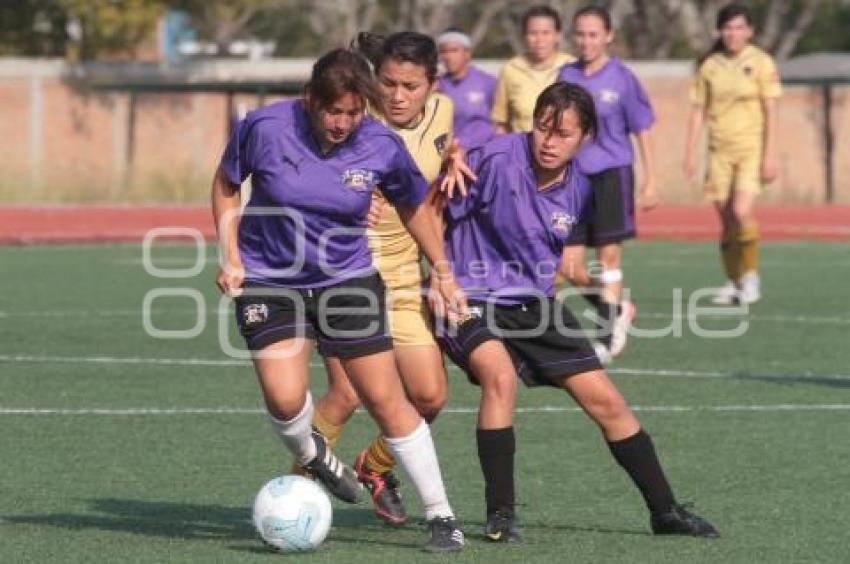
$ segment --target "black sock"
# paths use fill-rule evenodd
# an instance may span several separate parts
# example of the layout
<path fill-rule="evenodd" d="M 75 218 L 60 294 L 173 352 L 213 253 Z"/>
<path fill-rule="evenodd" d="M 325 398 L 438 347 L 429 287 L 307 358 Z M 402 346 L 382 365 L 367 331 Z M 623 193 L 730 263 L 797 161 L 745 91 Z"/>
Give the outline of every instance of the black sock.
<path fill-rule="evenodd" d="M 600 320 L 597 324 L 598 328 L 606 330 L 597 333 L 597 339 L 609 348 L 611 344 L 613 322 L 619 315 L 622 307 L 618 304 L 605 301 L 597 292 L 583 293 L 585 299 L 593 306 Z"/>
<path fill-rule="evenodd" d="M 515 502 L 514 491 L 514 468 L 515 438 L 513 426 L 501 429 L 491 430 L 477 429 L 476 434 L 479 458 L 485 481 L 485 499 L 488 514 L 497 509 L 506 509 L 513 511 Z"/>
<path fill-rule="evenodd" d="M 617 462 L 624 468 L 640 491 L 650 511 L 654 514 L 666 512 L 675 502 L 675 498 L 658 459 L 650 436 L 641 429 L 637 434 L 622 440 L 608 443 L 610 449 Z"/>

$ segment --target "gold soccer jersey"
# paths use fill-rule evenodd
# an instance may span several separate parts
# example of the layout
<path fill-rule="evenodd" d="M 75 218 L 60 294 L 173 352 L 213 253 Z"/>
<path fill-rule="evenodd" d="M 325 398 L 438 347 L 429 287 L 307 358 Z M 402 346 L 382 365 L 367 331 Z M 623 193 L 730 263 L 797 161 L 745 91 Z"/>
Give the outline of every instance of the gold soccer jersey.
<path fill-rule="evenodd" d="M 723 53 L 715 53 L 702 63 L 692 83 L 690 97 L 692 102 L 706 109 L 709 132 L 709 158 L 706 191 L 709 197 L 716 200 L 726 199 L 733 185 L 737 189 L 758 193 L 761 187 L 760 176 L 764 129 L 764 114 L 762 103 L 764 99 L 780 97 L 782 92 L 778 71 L 772 57 L 757 47 L 748 45 L 734 60 Z"/>
<path fill-rule="evenodd" d="M 422 278 L 419 248 L 404 226 L 398 213 L 394 207 L 386 203 L 379 223 L 369 230 L 369 239 L 374 261 L 389 290 L 389 312 L 391 332 L 396 346 L 432 344 L 434 340 L 429 328 L 427 306 L 422 298 L 421 288 Z M 423 119 L 413 128 L 401 128 L 389 127 L 402 138 L 409 152 L 429 184 L 438 178 L 446 149 L 451 140 L 452 132 L 453 108 L 451 100 L 443 94 L 433 92 L 426 102 Z M 376 198 L 382 197 L 376 192 Z"/>
<path fill-rule="evenodd" d="M 496 91 L 491 116 L 494 123 L 509 125 L 511 131 L 530 131 L 533 126 L 533 111 L 538 96 L 546 87 L 554 83 L 562 66 L 575 60 L 573 56 L 563 53 L 558 53 L 549 65 L 543 68 L 534 68 L 524 55 L 515 57 L 507 61 L 502 69 Z"/>

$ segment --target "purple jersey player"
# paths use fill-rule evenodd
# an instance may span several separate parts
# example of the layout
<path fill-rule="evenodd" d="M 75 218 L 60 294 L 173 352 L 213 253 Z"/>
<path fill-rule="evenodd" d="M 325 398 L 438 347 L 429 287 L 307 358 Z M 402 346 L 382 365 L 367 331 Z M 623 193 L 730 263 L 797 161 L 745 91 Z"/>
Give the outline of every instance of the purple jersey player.
<path fill-rule="evenodd" d="M 451 98 L 454 103 L 454 134 L 461 146 L 467 149 L 483 145 L 495 135 L 495 129 L 491 119 L 491 114 L 496 85 L 496 78 L 470 65 L 472 43 L 468 35 L 455 30 L 450 30 L 437 37 L 437 43 L 441 60 L 446 71 L 438 80 L 438 89 Z"/>
<path fill-rule="evenodd" d="M 607 55 L 607 47 L 613 39 L 610 15 L 603 7 L 587 7 L 578 11 L 573 18 L 573 37 L 579 60 L 562 67 L 558 80 L 580 85 L 589 91 L 593 97 L 599 121 L 599 135 L 576 155 L 579 166 L 590 176 L 594 189 L 593 210 L 573 232 L 569 243 L 567 276 L 574 284 L 587 290 L 585 296 L 596 309 L 606 329 L 599 331 L 599 344 L 606 361 L 624 351 L 628 331 L 636 311 L 632 302 L 623 299 L 621 262 L 622 243 L 636 236 L 632 136 L 636 137 L 642 161 L 643 179 L 640 192 L 644 209 L 648 209 L 656 205 L 655 179 L 650 137 L 654 116 L 648 97 L 635 75 L 617 59 Z M 588 245 L 594 247 L 602 271 L 591 276 L 585 266 L 585 249 Z"/>
<path fill-rule="evenodd" d="M 447 254 L 452 259 L 457 279 L 469 298 L 466 314 L 456 323 L 440 323 L 440 344 L 481 390 L 477 427 L 477 448 L 485 483 L 486 516 L 485 537 L 494 542 L 516 542 L 521 539 L 514 510 L 514 444 L 513 417 L 518 376 L 528 385 L 548 384 L 568 392 L 599 427 L 615 459 L 625 469 L 643 495 L 651 514 L 651 527 L 655 534 L 679 534 L 708 537 L 718 536 L 715 528 L 677 503 L 657 457 L 652 442 L 601 365 L 590 343 L 570 311 L 554 297 L 554 282 L 570 234 L 590 197 L 590 182 L 572 160 L 582 143 L 593 138 L 598 128 L 592 97 L 578 85 L 560 82 L 546 88 L 535 103 L 533 132 L 508 134 L 470 152 L 469 161 L 477 176 L 466 198 L 451 198 L 444 209 Z"/>
<path fill-rule="evenodd" d="M 303 99 L 277 103 L 250 114 L 234 131 L 213 183 L 212 200 L 223 261 L 217 282 L 222 291 L 235 297 L 237 322 L 253 358 L 273 429 L 296 459 L 338 498 L 354 503 L 360 488 L 355 474 L 335 457 L 323 436 L 312 430 L 313 405 L 309 390 L 310 341 L 318 340 L 341 359 L 355 389 L 422 499 L 432 535 L 424 548 L 436 552 L 461 550 L 464 540 L 447 499 L 429 427 L 406 398 L 392 354 L 392 340 L 387 330 L 385 294 L 382 279 L 373 269 L 364 229 L 373 190 L 379 190 L 395 205 L 407 229 L 434 266 L 433 293 L 463 303 L 462 293 L 451 275 L 427 205 L 421 205 L 429 188 L 398 137 L 365 113 L 366 106 L 377 102 L 375 79 L 365 58 L 351 51 L 338 48 L 316 61 Z M 244 212 L 240 211 L 239 185 L 250 176 L 253 190 Z"/>

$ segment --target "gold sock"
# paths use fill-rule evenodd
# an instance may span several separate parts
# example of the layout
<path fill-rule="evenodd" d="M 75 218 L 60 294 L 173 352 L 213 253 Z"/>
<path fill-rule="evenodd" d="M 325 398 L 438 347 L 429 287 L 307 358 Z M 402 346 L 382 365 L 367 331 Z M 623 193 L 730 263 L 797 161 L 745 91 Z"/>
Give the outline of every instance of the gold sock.
<path fill-rule="evenodd" d="M 380 474 L 390 471 L 395 467 L 396 463 L 395 459 L 388 445 L 382 436 L 378 436 L 369 447 L 366 455 L 365 464 L 369 470 Z"/>
<path fill-rule="evenodd" d="M 740 280 L 742 274 L 741 267 L 741 255 L 737 235 L 737 229 L 725 235 L 721 241 L 720 250 L 725 273 L 728 279 L 736 283 Z"/>
<path fill-rule="evenodd" d="M 321 412 L 318 406 L 314 408 L 312 425 L 326 438 L 327 443 L 332 450 L 334 450 L 344 428 L 344 425 L 338 425 L 328 422 Z M 308 474 L 301 465 L 297 463 L 293 463 L 290 473 L 295 475 L 308 476 Z"/>
<path fill-rule="evenodd" d="M 743 225 L 738 233 L 738 245 L 740 249 L 741 261 L 741 274 L 758 271 L 759 258 L 759 229 L 758 225 L 754 220 Z"/>

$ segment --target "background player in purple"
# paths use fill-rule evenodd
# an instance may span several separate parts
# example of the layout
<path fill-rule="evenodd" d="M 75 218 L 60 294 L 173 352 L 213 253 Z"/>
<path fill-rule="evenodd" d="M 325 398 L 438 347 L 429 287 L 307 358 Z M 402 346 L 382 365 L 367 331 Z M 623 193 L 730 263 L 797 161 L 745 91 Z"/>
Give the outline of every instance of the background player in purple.
<path fill-rule="evenodd" d="M 438 78 L 438 89 L 454 101 L 454 134 L 461 146 L 467 149 L 482 145 L 491 139 L 495 134 L 495 129 L 491 119 L 491 114 L 496 85 L 496 78 L 470 64 L 472 53 L 472 43 L 469 36 L 457 30 L 451 29 L 438 36 L 437 42 L 441 62 L 445 68 L 445 73 Z"/>
<path fill-rule="evenodd" d="M 446 351 L 481 389 L 477 429 L 478 453 L 484 476 L 487 518 L 486 537 L 492 541 L 513 542 L 520 540 L 514 509 L 514 462 L 515 444 L 513 420 L 518 376 L 528 385 L 548 384 L 567 391 L 599 427 L 615 459 L 625 469 L 642 494 L 651 512 L 651 527 L 655 534 L 677 534 L 710 537 L 719 535 L 709 523 L 677 504 L 657 457 L 652 442 L 601 365 L 577 321 L 563 303 L 554 298 L 555 278 L 571 231 L 589 199 L 590 181 L 577 169 L 573 157 L 583 142 L 597 132 L 594 101 L 580 86 L 561 82 L 546 88 L 535 103 L 533 132 L 507 134 L 469 153 L 469 162 L 479 178 L 472 184 L 467 198 L 452 198 L 446 207 L 446 251 L 468 300 L 467 314 L 456 324 L 443 325 L 441 341 Z"/>
<path fill-rule="evenodd" d="M 585 296 L 595 308 L 605 327 L 600 333 L 597 350 L 606 361 L 622 352 L 626 344 L 627 333 L 635 314 L 635 305 L 622 299 L 623 275 L 621 267 L 623 242 L 636 236 L 632 135 L 637 139 L 643 174 L 640 192 L 643 207 L 648 210 L 657 203 L 654 163 L 650 134 L 655 118 L 647 95 L 635 76 L 618 58 L 608 56 L 607 48 L 613 39 L 610 14 L 603 8 L 592 6 L 577 10 L 573 20 L 573 37 L 579 60 L 564 66 L 560 72 L 558 80 L 581 85 L 593 95 L 599 122 L 599 132 L 596 138 L 584 146 L 576 157 L 580 167 L 590 178 L 594 188 L 592 211 L 573 231 L 570 237 L 563 274 L 573 283 L 588 290 Z M 585 263 L 585 246 L 595 247 L 597 259 L 601 264 L 601 273 L 589 273 Z"/>
<path fill-rule="evenodd" d="M 422 500 L 432 536 L 423 548 L 437 552 L 460 550 L 465 543 L 447 498 L 429 428 L 406 397 L 392 355 L 393 344 L 387 328 L 385 288 L 372 263 L 364 229 L 373 191 L 378 189 L 394 204 L 409 231 L 433 265 L 432 286 L 438 295 L 454 297 L 458 290 L 447 264 L 429 206 L 422 205 L 429 187 L 398 136 L 365 114 L 367 103 L 377 105 L 376 85 L 367 61 L 354 52 L 338 48 L 316 61 L 304 98 L 276 103 L 249 114 L 233 133 L 213 183 L 212 202 L 224 262 L 216 282 L 222 291 L 236 298 L 237 323 L 252 355 L 272 426 L 294 458 L 342 500 L 354 502 L 359 488 L 356 475 L 332 454 L 323 436 L 312 430 L 313 405 L 309 389 L 310 340 L 320 340 L 323 350 L 332 352 L 340 359 L 362 402 L 377 423 L 398 462 L 405 468 Z M 250 175 L 254 184 L 245 212 L 240 212 L 239 186 Z"/>

